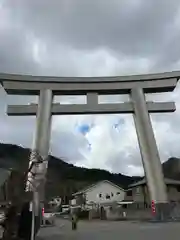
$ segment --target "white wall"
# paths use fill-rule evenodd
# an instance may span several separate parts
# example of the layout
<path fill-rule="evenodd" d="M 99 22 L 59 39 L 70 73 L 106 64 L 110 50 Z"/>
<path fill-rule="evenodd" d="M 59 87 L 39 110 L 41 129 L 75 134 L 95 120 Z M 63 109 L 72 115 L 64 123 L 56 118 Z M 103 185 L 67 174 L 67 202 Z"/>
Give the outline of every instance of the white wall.
<path fill-rule="evenodd" d="M 105 203 L 115 201 L 120 201 L 124 200 L 125 196 L 125 194 L 124 190 L 121 189 L 115 186 L 114 186 L 107 182 L 104 182 L 97 184 L 97 186 L 96 186 L 91 189 L 90 189 L 85 193 L 86 197 L 86 202 L 88 203 L 92 202 L 97 203 Z M 110 197 L 110 199 L 107 199 L 106 196 L 108 193 Z M 99 194 L 103 195 L 100 198 Z M 118 193 L 120 194 L 117 194 Z"/>
<path fill-rule="evenodd" d="M 144 186 L 138 186 L 136 187 L 135 187 L 132 189 L 133 201 L 138 202 L 144 202 L 145 200 L 144 191 L 144 189 L 145 191 Z"/>

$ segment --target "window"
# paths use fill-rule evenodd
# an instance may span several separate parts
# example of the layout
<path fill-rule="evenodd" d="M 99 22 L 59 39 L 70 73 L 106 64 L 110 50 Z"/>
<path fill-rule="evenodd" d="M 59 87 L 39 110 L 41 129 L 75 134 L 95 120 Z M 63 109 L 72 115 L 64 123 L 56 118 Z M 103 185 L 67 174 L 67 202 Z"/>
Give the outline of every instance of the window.
<path fill-rule="evenodd" d="M 178 187 L 176 188 L 179 193 L 180 191 L 180 186 L 176 186 Z"/>
<path fill-rule="evenodd" d="M 102 197 L 102 193 L 100 193 L 99 196 L 100 199 Z"/>
<path fill-rule="evenodd" d="M 130 191 L 127 191 L 127 196 L 132 196 L 132 190 L 128 190 Z"/>
<path fill-rule="evenodd" d="M 138 186 L 136 189 L 136 193 L 140 194 L 138 193 L 140 193 L 140 188 Z"/>
<path fill-rule="evenodd" d="M 114 195 L 111 191 L 111 195 L 113 198 Z"/>
<path fill-rule="evenodd" d="M 108 194 L 106 194 L 106 199 L 110 199 L 110 195 Z"/>
<path fill-rule="evenodd" d="M 117 192 L 116 195 L 120 195 L 120 192 Z"/>

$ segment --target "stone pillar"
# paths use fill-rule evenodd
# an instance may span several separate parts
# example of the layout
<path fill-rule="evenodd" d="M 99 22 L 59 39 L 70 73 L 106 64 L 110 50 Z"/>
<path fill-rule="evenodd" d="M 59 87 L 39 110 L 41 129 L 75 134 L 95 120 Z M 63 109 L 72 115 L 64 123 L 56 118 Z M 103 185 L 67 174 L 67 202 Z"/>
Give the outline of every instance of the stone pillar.
<path fill-rule="evenodd" d="M 30 166 L 34 162 L 35 164 L 32 169 L 28 176 L 27 187 L 27 191 L 33 191 L 33 201 L 32 213 L 34 216 L 32 219 L 32 233 L 36 224 L 36 218 L 39 219 L 39 215 L 40 203 L 44 201 L 44 188 L 47 169 L 48 164 L 49 146 L 50 142 L 51 122 L 51 112 L 53 96 L 51 90 L 46 89 L 40 91 L 38 107 L 36 118 L 36 128 L 33 140 L 32 151 L 30 158 Z M 31 240 L 33 240 L 34 234 L 32 234 Z"/>
<path fill-rule="evenodd" d="M 150 197 L 151 201 L 155 201 L 156 210 L 156 214 L 155 218 L 159 220 L 163 220 L 167 218 L 169 214 L 169 207 L 167 193 L 161 164 L 157 146 L 152 127 L 150 117 L 148 112 L 144 93 L 142 88 L 133 88 L 131 91 L 131 97 L 134 108 L 134 119 L 140 150 L 146 178 Z"/>

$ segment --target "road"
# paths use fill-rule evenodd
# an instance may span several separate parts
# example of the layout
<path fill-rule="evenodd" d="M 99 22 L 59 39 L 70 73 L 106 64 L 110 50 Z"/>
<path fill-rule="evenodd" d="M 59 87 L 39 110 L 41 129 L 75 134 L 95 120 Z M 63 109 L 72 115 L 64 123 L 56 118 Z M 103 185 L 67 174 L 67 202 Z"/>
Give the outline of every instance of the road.
<path fill-rule="evenodd" d="M 126 240 L 153 240 L 157 239 L 169 240 L 173 239 L 174 240 L 179 240 L 180 234 L 180 223 L 151 223 L 129 222 L 121 222 L 99 221 L 95 221 L 89 222 L 87 221 L 79 222 L 77 231 L 72 231 L 70 222 L 66 220 L 58 220 L 56 223 L 56 227 L 46 227 L 41 229 L 38 235 L 37 240 L 68 240 L 66 239 L 73 240 L 110 240 L 117 240 L 121 239 Z"/>

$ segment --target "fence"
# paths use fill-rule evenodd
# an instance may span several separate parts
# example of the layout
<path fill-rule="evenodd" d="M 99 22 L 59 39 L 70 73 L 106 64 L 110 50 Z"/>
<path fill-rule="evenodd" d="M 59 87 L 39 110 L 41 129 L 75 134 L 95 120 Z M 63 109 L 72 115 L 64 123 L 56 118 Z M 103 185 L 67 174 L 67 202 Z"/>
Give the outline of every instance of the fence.
<path fill-rule="evenodd" d="M 136 220 L 141 221 L 145 220 L 145 221 L 149 220 L 153 220 L 153 215 L 151 207 L 138 204 L 138 205 L 134 203 L 134 204 L 128 206 L 118 207 L 120 206 L 114 207 L 108 207 L 106 210 L 106 215 L 108 220 Z M 169 203 L 169 209 L 167 209 L 167 217 L 164 219 L 171 221 L 180 221 L 180 203 L 178 202 L 173 202 Z"/>

